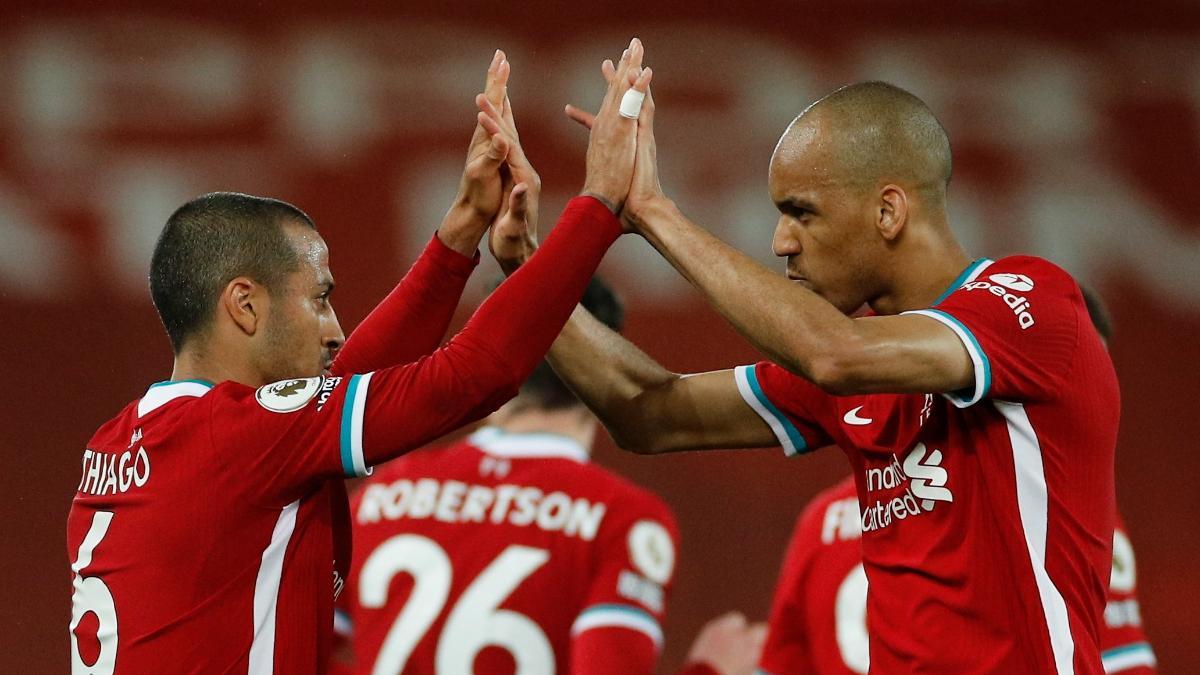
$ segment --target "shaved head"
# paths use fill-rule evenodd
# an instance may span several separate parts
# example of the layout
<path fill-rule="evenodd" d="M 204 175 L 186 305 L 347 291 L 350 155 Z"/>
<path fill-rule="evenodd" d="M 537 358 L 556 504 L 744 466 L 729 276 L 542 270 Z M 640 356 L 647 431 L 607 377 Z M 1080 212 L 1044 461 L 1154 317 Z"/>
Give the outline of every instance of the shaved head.
<path fill-rule="evenodd" d="M 906 274 L 932 251 L 958 250 L 946 218 L 946 191 L 951 173 L 951 155 L 947 134 L 929 108 L 913 94 L 884 82 L 864 82 L 843 87 L 816 101 L 795 118 L 780 139 L 772 158 L 768 179 L 770 196 L 781 214 L 771 246 L 776 255 L 787 259 L 786 273 L 848 314 L 863 304 L 889 297 L 896 277 Z"/>
<path fill-rule="evenodd" d="M 888 83 L 873 81 L 845 86 L 814 102 L 794 120 L 780 142 L 780 149 L 798 153 L 819 149 L 833 180 L 845 186 L 872 187 L 881 183 L 896 183 L 918 192 L 924 200 L 944 203 L 945 191 L 951 176 L 951 158 L 949 141 L 945 130 L 924 102 L 909 92 Z"/>

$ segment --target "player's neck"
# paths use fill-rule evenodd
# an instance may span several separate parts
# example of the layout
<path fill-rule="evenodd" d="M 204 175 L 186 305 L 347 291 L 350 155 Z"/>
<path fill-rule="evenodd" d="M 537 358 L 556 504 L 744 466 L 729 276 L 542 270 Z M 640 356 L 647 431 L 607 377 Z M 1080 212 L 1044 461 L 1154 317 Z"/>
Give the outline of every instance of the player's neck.
<path fill-rule="evenodd" d="M 595 419 L 585 409 L 571 408 L 555 411 L 528 408 L 523 410 L 507 410 L 503 408 L 488 418 L 488 424 L 498 428 L 509 434 L 551 434 L 565 437 L 577 442 L 590 453 L 595 439 L 596 425 Z"/>
<path fill-rule="evenodd" d="M 260 378 L 248 368 L 239 368 L 234 360 L 224 359 L 210 351 L 197 348 L 185 347 L 175 358 L 170 380 L 174 381 L 189 380 L 202 380 L 217 384 L 226 381 L 234 381 L 253 387 L 261 386 Z"/>
<path fill-rule="evenodd" d="M 887 291 L 870 302 L 872 309 L 880 315 L 892 315 L 911 310 L 929 307 L 947 290 L 972 260 L 954 238 L 947 236 L 926 236 L 905 242 L 904 250 L 894 252 L 886 285 Z"/>

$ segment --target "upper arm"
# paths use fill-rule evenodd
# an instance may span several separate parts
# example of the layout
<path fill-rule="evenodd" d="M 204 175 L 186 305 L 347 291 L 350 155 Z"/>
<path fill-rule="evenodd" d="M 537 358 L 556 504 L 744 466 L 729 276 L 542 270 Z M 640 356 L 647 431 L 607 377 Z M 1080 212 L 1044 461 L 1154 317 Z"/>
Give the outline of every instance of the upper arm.
<path fill-rule="evenodd" d="M 838 394 L 899 393 L 917 393 L 958 391 L 972 385 L 976 367 L 956 328 L 938 319 L 938 315 L 927 310 L 894 316 L 872 316 L 854 319 L 849 339 L 828 349 L 831 355 L 823 372 L 817 372 L 818 385 Z"/>
<path fill-rule="evenodd" d="M 756 413 L 740 390 L 734 369 L 677 376 L 662 385 L 644 391 L 635 402 L 643 416 L 653 427 L 650 431 L 655 437 L 650 445 L 653 451 L 662 452 L 677 450 L 770 447 L 777 444 L 776 436 L 761 416 Z M 623 445 L 639 445 L 647 439 L 616 439 Z"/>
<path fill-rule="evenodd" d="M 866 317 L 854 320 L 850 336 L 842 344 L 830 346 L 830 374 L 822 385 L 838 394 L 893 393 L 941 393 L 961 408 L 986 398 L 1019 401 L 1043 398 L 1052 394 L 1071 367 L 1078 338 L 1078 328 L 1083 307 L 1081 294 L 1069 275 L 1045 261 L 1024 257 L 1007 259 L 982 268 L 983 272 L 957 289 L 935 307 L 912 311 L 896 316 Z"/>
<path fill-rule="evenodd" d="M 572 673 L 652 673 L 662 647 L 663 635 L 661 627 L 674 581 L 679 545 L 678 529 L 671 511 L 658 499 L 648 494 L 636 492 L 622 497 L 620 503 L 625 505 L 606 526 L 597 542 L 595 565 L 581 611 L 572 625 L 571 665 Z"/>

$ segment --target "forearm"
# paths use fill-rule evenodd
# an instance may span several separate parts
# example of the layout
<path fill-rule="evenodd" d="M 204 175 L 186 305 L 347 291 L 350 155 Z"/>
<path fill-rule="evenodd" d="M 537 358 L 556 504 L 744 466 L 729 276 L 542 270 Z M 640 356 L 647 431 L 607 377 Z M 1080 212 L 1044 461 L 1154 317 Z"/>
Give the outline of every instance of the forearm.
<path fill-rule="evenodd" d="M 704 294 L 712 306 L 763 354 L 792 371 L 816 381 L 821 380 L 826 363 L 834 349 L 855 339 L 853 321 L 815 293 L 769 270 L 688 220 L 671 202 L 662 200 L 638 214 L 642 234 L 689 282 Z"/>
<path fill-rule="evenodd" d="M 467 255 L 447 244 L 439 230 L 395 288 L 359 325 L 339 353 L 333 369 L 335 374 L 366 372 L 413 361 L 435 350 L 444 337 L 471 273 L 478 262 L 478 254 L 472 247 Z M 466 241 L 459 237 L 456 244 L 461 248 Z M 456 230 L 449 228 L 453 240 Z"/>
<path fill-rule="evenodd" d="M 555 341 L 547 357 L 554 370 L 572 390 L 599 418 L 619 446 L 636 450 L 653 440 L 653 431 L 658 428 L 648 414 L 650 406 L 645 405 L 645 399 L 654 392 L 666 388 L 680 376 L 669 371 L 630 342 L 598 320 L 581 306 L 577 306 L 563 330 Z"/>
<path fill-rule="evenodd" d="M 384 393 L 373 406 L 368 399 L 367 458 L 372 463 L 391 458 L 489 413 L 514 396 L 559 333 L 607 249 L 622 231 L 613 214 L 593 200 L 573 200 L 540 251 L 487 299 L 459 334 L 431 355 L 396 372 L 381 371 Z"/>

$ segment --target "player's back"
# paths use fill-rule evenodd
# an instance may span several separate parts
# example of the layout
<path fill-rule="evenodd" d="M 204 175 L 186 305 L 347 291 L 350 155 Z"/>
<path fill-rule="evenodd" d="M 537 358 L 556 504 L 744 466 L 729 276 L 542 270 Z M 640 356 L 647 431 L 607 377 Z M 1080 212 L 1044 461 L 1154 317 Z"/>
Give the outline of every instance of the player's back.
<path fill-rule="evenodd" d="M 573 635 L 604 627 L 636 631 L 647 647 L 661 643 L 660 623 L 673 572 L 677 535 L 673 516 L 659 498 L 587 462 L 587 450 L 566 437 L 538 434 L 506 434 L 488 427 L 458 445 L 411 454 L 379 470 L 352 502 L 355 536 L 351 581 L 340 603 L 351 620 L 356 667 L 359 672 L 546 673 L 570 671 Z"/>
<path fill-rule="evenodd" d="M 282 508 L 272 504 L 260 486 L 268 482 L 250 456 L 254 444 L 248 444 L 240 458 L 225 443 L 212 441 L 212 398 L 230 395 L 252 396 L 254 390 L 234 384 L 215 388 L 201 381 L 157 384 L 97 431 L 83 454 L 82 475 L 68 519 L 68 552 L 75 575 L 71 629 L 73 672 L 105 673 L 184 672 L 313 672 L 321 668 L 317 604 L 330 605 L 328 560 L 332 560 L 328 496 L 320 489 Z M 285 620 L 276 627 L 277 606 Z M 307 640 L 291 639 L 303 633 Z"/>

